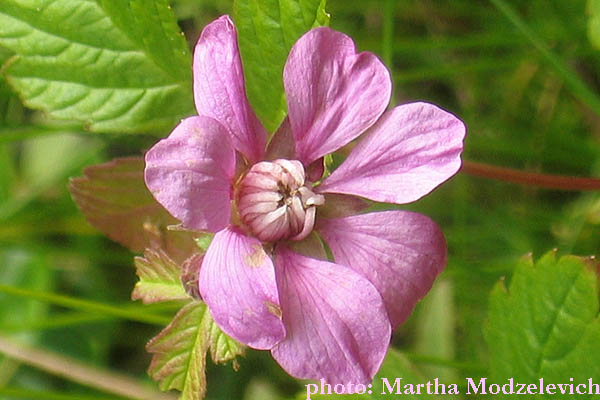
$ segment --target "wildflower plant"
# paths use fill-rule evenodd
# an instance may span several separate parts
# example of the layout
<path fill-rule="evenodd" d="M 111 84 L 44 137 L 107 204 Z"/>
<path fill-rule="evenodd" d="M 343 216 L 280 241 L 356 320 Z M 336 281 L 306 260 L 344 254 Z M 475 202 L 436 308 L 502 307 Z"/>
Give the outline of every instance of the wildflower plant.
<path fill-rule="evenodd" d="M 235 26 L 226 15 L 205 27 L 194 52 L 194 95 L 199 116 L 184 119 L 169 136 L 146 152 L 145 182 L 151 193 L 187 230 L 215 233 L 203 259 L 191 267 L 198 272 L 199 293 L 218 326 L 233 338 L 255 349 L 267 349 L 285 370 L 297 378 L 321 379 L 334 384 L 368 384 L 379 368 L 391 340 L 391 331 L 406 319 L 417 301 L 424 296 L 446 264 L 446 248 L 443 236 L 431 219 L 405 211 L 360 213 L 367 205 L 361 198 L 405 204 L 421 197 L 458 171 L 465 127 L 455 116 L 427 103 L 406 104 L 385 112 L 391 96 L 391 82 L 388 71 L 372 53 L 357 53 L 350 37 L 325 27 L 312 29 L 295 43 L 284 67 L 283 76 L 289 114 L 266 147 L 266 132 L 247 101 Z M 365 134 L 344 162 L 324 179 L 324 157 L 361 135 Z M 329 246 L 334 260 L 328 260 L 323 244 Z"/>
<path fill-rule="evenodd" d="M 236 27 L 227 15 L 205 26 L 195 47 L 193 61 L 193 94 L 198 115 L 184 118 L 167 138 L 160 141 L 145 153 L 144 182 L 156 203 L 141 213 L 135 222 L 158 242 L 135 261 L 140 279 L 132 298 L 150 302 L 193 298 L 168 328 L 149 343 L 148 350 L 155 354 L 149 373 L 165 387 L 186 391 L 189 386 L 177 379 L 170 355 L 181 347 L 173 335 L 190 326 L 204 337 L 202 354 L 210 347 L 214 362 L 228 361 L 243 353 L 244 346 L 270 351 L 276 361 L 293 377 L 346 385 L 369 384 L 385 358 L 393 330 L 407 319 L 418 300 L 426 294 L 446 263 L 447 250 L 443 235 L 435 223 L 421 214 L 397 210 L 369 212 L 372 202 L 408 203 L 415 202 L 458 171 L 466 126 L 453 115 L 429 103 L 410 103 L 387 110 L 393 88 L 388 70 L 373 53 L 358 52 L 351 38 L 326 27 L 316 27 L 303 34 L 291 48 L 281 75 L 289 112 L 273 135 L 269 135 L 248 101 Z M 123 159 L 87 171 L 89 176 L 73 181 L 71 190 L 82 209 L 112 237 L 125 243 L 137 236 L 116 225 L 116 219 L 94 214 L 85 189 L 102 169 L 112 171 L 136 169 L 136 176 L 122 175 L 142 192 L 139 159 Z M 345 160 L 331 171 L 330 154 L 358 139 Z M 202 248 L 193 245 L 194 238 L 204 241 Z M 140 251 L 147 243 L 129 246 Z M 149 206 L 153 201 L 144 193 Z"/>
<path fill-rule="evenodd" d="M 423 99 L 393 107 L 391 72 L 375 54 L 360 50 L 347 34 L 330 28 L 324 0 L 259 1 L 234 0 L 233 19 L 224 14 L 204 26 L 191 52 L 167 0 L 131 0 L 120 2 L 100 0 L 6 0 L 0 3 L 0 47 L 0 75 L 0 93 L 17 92 L 24 104 L 56 118 L 78 121 L 90 132 L 157 134 L 139 156 L 123 157 L 85 168 L 82 176 L 71 179 L 68 189 L 89 223 L 136 254 L 134 262 L 138 279 L 130 298 L 149 304 L 165 302 L 169 316 L 149 314 L 145 320 L 165 326 L 145 347 L 152 357 L 148 372 L 162 391 L 180 390 L 182 399 L 203 399 L 207 392 L 206 359 L 240 368 L 248 351 L 268 351 L 276 364 L 292 378 L 308 381 L 306 397 L 319 381 L 351 393 L 370 386 L 377 374 L 390 380 L 402 376 L 408 384 L 393 384 L 397 394 L 414 394 L 412 385 L 421 379 L 407 359 L 390 348 L 394 332 L 406 322 L 419 301 L 427 295 L 450 258 L 443 232 L 429 216 L 402 209 L 432 192 L 464 167 L 472 173 L 557 188 L 598 187 L 598 180 L 509 171 L 462 160 L 465 124 L 450 112 Z M 594 258 L 558 257 L 551 251 L 535 263 L 529 255 L 515 266 L 510 284 L 498 283 L 489 298 L 489 313 L 483 334 L 490 349 L 489 381 L 503 383 L 516 377 L 525 383 L 564 381 L 566 371 L 577 383 L 600 376 L 594 354 L 599 354 L 598 265 Z M 597 103 L 575 79 L 564 79 L 589 106 Z M 532 40 L 561 75 L 569 73 L 538 40 Z M 523 25 L 503 0 L 490 1 L 522 30 Z M 557 235 L 575 235 L 572 225 L 556 225 Z M 578 219 L 593 218 L 593 205 L 588 214 L 574 212 Z M 12 209 L 0 207 L 0 218 Z M 591 18 L 590 37 L 596 37 Z M 4 347 L 0 325 L 0 351 Z M 488 390 L 485 382 L 475 390 Z M 466 290 L 461 296 L 478 296 Z M 460 394 L 456 383 L 451 394 Z"/>

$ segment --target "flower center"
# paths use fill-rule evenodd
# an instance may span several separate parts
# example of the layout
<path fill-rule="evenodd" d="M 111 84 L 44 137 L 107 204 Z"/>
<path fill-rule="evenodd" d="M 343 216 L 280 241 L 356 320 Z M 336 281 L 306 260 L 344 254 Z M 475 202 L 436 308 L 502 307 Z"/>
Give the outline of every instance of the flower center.
<path fill-rule="evenodd" d="M 312 230 L 314 225 L 316 206 L 324 204 L 324 197 L 312 191 L 309 184 L 305 184 L 305 172 L 302 163 L 296 160 L 279 159 L 274 161 L 265 161 L 255 164 L 241 181 L 238 200 L 238 211 L 242 221 L 249 229 L 255 237 L 264 242 L 269 242 L 286 239 L 300 240 L 306 237 Z"/>

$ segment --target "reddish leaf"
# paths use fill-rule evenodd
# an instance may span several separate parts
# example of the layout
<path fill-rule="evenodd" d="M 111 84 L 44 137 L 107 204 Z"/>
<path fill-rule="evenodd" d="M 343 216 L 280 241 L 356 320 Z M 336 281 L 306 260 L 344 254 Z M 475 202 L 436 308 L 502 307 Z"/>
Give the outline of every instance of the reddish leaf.
<path fill-rule="evenodd" d="M 191 255 L 198 251 L 191 232 L 174 230 L 167 230 L 168 226 L 177 225 L 179 222 L 169 214 L 152 196 L 146 187 L 143 179 L 144 169 L 144 161 L 142 157 L 129 157 L 116 159 L 106 163 L 87 167 L 83 172 L 83 176 L 71 179 L 69 189 L 75 202 L 84 214 L 90 224 L 104 233 L 110 238 L 135 252 L 142 252 L 145 248 L 162 249 L 176 262 L 180 264 Z"/>

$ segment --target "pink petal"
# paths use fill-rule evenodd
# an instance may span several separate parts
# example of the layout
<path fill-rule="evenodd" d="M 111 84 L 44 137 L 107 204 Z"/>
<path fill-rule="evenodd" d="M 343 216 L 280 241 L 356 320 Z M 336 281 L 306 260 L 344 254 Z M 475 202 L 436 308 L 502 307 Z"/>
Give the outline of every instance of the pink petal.
<path fill-rule="evenodd" d="M 357 53 L 352 39 L 341 33 L 324 27 L 314 29 L 302 36 L 293 47 L 284 68 L 284 83 L 291 125 L 296 144 L 296 151 L 301 161 L 306 165 L 319 158 L 338 149 L 359 135 L 376 121 L 388 105 L 391 94 L 391 81 L 388 71 L 375 55 L 367 52 Z"/>
<path fill-rule="evenodd" d="M 287 334 L 286 338 L 272 349 L 273 356 L 286 371 L 297 378 L 322 379 L 331 384 L 368 384 L 379 368 L 389 345 L 391 329 L 381 297 L 373 285 L 366 279 L 343 266 L 302 256 L 284 247 L 278 247 L 276 259 L 276 277 Z"/>
<path fill-rule="evenodd" d="M 348 157 L 323 183 L 319 188 L 320 192 L 344 193 L 361 196 L 377 201 L 402 204 L 414 201 L 427 194 L 458 171 L 461 164 L 460 156 L 466 131 L 464 124 L 453 115 L 433 105 L 425 103 L 412 103 L 400 106 L 384 114 L 352 151 Z"/>
<path fill-rule="evenodd" d="M 200 270 L 199 287 L 203 299 L 208 306 L 214 319 L 224 332 L 239 341 L 257 349 L 269 349 L 285 337 L 285 329 L 282 323 L 273 264 L 257 239 L 246 236 L 236 228 L 227 228 L 215 235 L 206 253 Z"/>
<path fill-rule="evenodd" d="M 263 126 L 256 116 L 247 99 L 241 60 L 237 40 L 237 33 L 234 25 L 228 16 L 223 16 L 205 27 L 195 49 L 193 66 L 194 78 L 194 94 L 196 107 L 199 114 L 213 117 L 225 126 L 231 135 L 232 141 L 236 149 L 244 154 L 250 161 L 255 162 L 263 158 L 266 140 L 266 132 Z"/>
<path fill-rule="evenodd" d="M 160 141 L 146 153 L 145 183 L 158 202 L 188 229 L 203 230 L 214 232 L 221 230 L 229 223 L 232 183 L 235 167 L 235 151 L 230 143 L 224 127 L 212 118 L 202 116 L 188 118 L 182 121 L 168 137 Z"/>
<path fill-rule="evenodd" d="M 391 321 L 394 328 L 406 320 L 417 302 L 429 291 L 435 279 L 446 265 L 446 245 L 443 235 L 435 223 L 425 216 L 415 213 L 403 211 L 386 211 L 333 219 L 321 219 L 317 229 L 331 249 L 336 263 L 345 265 L 369 279 L 383 297 Z"/>

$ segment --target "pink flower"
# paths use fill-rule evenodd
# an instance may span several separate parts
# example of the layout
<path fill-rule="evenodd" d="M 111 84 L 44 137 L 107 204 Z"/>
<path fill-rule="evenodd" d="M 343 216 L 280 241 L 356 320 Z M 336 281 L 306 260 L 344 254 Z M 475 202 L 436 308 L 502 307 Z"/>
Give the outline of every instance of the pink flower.
<path fill-rule="evenodd" d="M 357 53 L 352 39 L 328 28 L 315 28 L 300 38 L 291 50 L 283 75 L 289 115 L 266 148 L 267 134 L 247 101 L 235 27 L 226 15 L 206 26 L 196 47 L 194 59 L 194 93 L 198 116 L 184 119 L 167 138 L 160 141 L 146 155 L 145 181 L 155 198 L 188 229 L 216 233 L 204 257 L 199 274 L 199 290 L 217 324 L 232 337 L 256 349 L 268 349 L 285 371 L 298 378 L 324 379 L 330 383 L 369 383 L 379 368 L 389 345 L 392 330 L 406 319 L 419 299 L 425 295 L 446 263 L 446 245 L 440 229 L 427 217 L 403 210 L 356 214 L 365 208 L 361 197 L 376 201 L 403 204 L 419 199 L 458 171 L 465 129 L 460 119 L 428 103 L 409 103 L 385 112 L 391 96 L 391 79 L 385 66 L 370 52 Z M 345 161 L 323 181 L 323 157 L 365 133 Z M 321 240 L 329 246 L 335 262 L 327 261 Z"/>

